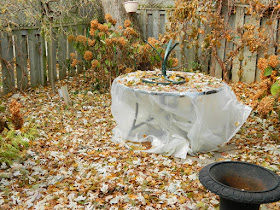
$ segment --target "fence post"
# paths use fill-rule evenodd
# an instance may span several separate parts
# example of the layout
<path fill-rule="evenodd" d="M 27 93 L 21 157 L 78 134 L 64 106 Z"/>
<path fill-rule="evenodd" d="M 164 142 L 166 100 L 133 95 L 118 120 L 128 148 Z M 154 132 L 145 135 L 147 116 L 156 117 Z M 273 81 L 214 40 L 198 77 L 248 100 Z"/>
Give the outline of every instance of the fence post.
<path fill-rule="evenodd" d="M 59 31 L 58 40 L 58 53 L 59 71 L 59 79 L 61 80 L 65 78 L 66 76 L 66 72 L 67 66 L 66 68 L 67 51 L 67 36 L 66 36 L 64 31 L 67 30 L 64 28 Z"/>
<path fill-rule="evenodd" d="M 47 42 L 48 46 L 48 73 L 49 81 L 51 81 L 51 84 L 53 79 L 53 82 L 57 81 L 57 77 L 56 62 L 56 51 L 57 45 L 56 34 L 57 34 L 55 29 L 53 28 L 51 28 L 50 31 L 50 40 Z"/>
<path fill-rule="evenodd" d="M 232 80 L 233 82 L 237 82 L 240 81 L 242 73 L 243 69 L 242 71 L 241 59 L 239 58 L 243 57 L 243 50 L 237 54 L 233 59 L 232 68 Z M 245 18 L 244 17 L 245 14 L 244 9 L 243 7 L 237 6 L 236 10 L 235 19 L 235 29 L 240 28 L 244 25 Z M 234 39 L 237 44 L 240 45 L 241 45 L 241 38 L 239 37 L 235 37 Z M 235 49 L 239 47 L 235 45 L 234 47 Z"/>
<path fill-rule="evenodd" d="M 48 84 L 47 83 L 47 71 L 46 66 L 47 68 L 46 55 L 46 49 L 45 38 L 44 33 L 40 33 L 42 34 L 37 34 L 36 36 L 38 40 L 39 60 L 38 58 L 39 65 L 38 63 L 39 71 L 39 84 L 44 85 Z"/>
<path fill-rule="evenodd" d="M 16 62 L 17 82 L 17 86 L 19 90 L 23 90 L 27 88 L 28 86 L 28 80 L 27 61 L 28 56 L 27 43 L 27 34 L 26 30 L 18 30 L 14 32 L 15 36 L 15 46 L 16 58 Z"/>
<path fill-rule="evenodd" d="M 50 28 L 50 36 L 48 42 L 48 70 L 49 80 L 51 84 L 52 92 L 54 95 L 55 93 L 55 83 L 56 77 L 55 73 L 56 67 L 56 57 L 55 59 L 56 51 L 55 46 L 56 46 L 54 42 L 53 28 Z"/>
<path fill-rule="evenodd" d="M 38 30 L 36 29 L 32 29 L 28 30 L 28 41 L 29 55 L 30 73 L 30 79 L 31 87 L 35 87 L 39 84 L 40 72 L 39 73 L 40 69 L 40 52 L 38 36 Z"/>
<path fill-rule="evenodd" d="M 6 33 L 2 33 L 1 37 L 0 35 L 1 41 L 1 53 L 0 51 L 1 57 L 2 72 L 3 90 L 3 94 L 6 94 L 12 91 L 15 87 L 14 69 L 13 54 L 13 45 L 12 36 Z"/>

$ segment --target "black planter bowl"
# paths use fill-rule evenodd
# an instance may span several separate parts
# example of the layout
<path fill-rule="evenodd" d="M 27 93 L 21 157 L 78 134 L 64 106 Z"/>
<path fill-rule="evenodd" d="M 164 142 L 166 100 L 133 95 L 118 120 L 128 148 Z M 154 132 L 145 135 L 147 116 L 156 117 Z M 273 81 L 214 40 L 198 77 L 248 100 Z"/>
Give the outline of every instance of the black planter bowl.
<path fill-rule="evenodd" d="M 254 164 L 244 162 L 232 161 L 226 161 L 222 162 L 218 162 L 207 165 L 199 172 L 199 179 L 202 185 L 207 189 L 220 196 L 220 210 L 230 210 L 232 209 L 243 210 L 259 209 L 260 204 L 276 202 L 280 200 L 280 176 L 265 168 Z"/>

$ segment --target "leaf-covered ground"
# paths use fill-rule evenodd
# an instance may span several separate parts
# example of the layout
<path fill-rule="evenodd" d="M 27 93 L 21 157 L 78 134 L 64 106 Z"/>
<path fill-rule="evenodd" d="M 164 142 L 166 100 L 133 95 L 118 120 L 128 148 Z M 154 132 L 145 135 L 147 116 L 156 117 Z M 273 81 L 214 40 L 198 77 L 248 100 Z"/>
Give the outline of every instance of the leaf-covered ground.
<path fill-rule="evenodd" d="M 115 124 L 110 111 L 110 94 L 100 94 L 92 91 L 90 83 L 82 76 L 55 84 L 57 88 L 67 84 L 74 105 L 70 107 L 66 106 L 58 94 L 52 95 L 49 87 L 42 87 L 23 93 L 18 93 L 5 99 L 7 103 L 12 97 L 19 99 L 23 106 L 22 111 L 25 117 L 25 127 L 30 123 L 37 123 L 40 136 L 35 140 L 30 142 L 30 146 L 26 153 L 28 157 L 9 167 L 2 165 L 0 171 L 0 201 L 1 209 L 140 209 L 214 209 L 218 207 L 219 200 L 217 196 L 207 191 L 200 183 L 198 179 L 198 173 L 206 163 L 223 160 L 235 160 L 251 162 L 267 167 L 280 175 L 280 147 L 279 143 L 280 124 L 272 118 L 260 119 L 256 112 L 252 112 L 250 117 L 237 135 L 226 146 L 230 149 L 219 152 L 213 152 L 182 160 L 160 155 L 129 150 L 110 141 Z M 240 83 L 232 85 L 233 89 L 242 102 L 248 104 L 253 103 L 249 98 L 258 88 L 258 84 L 250 85 Z M 280 202 L 264 205 L 264 209 L 280 209 Z"/>

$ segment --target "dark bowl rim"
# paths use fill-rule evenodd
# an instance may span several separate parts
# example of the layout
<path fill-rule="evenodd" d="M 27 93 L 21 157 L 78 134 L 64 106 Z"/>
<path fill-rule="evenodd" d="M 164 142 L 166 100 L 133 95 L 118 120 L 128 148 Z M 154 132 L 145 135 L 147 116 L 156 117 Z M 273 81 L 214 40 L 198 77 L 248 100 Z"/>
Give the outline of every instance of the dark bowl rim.
<path fill-rule="evenodd" d="M 239 161 L 223 161 L 219 162 L 216 162 L 212 164 L 210 164 L 209 171 L 209 175 L 213 181 L 222 186 L 228 188 L 242 192 L 251 193 L 262 193 L 269 192 L 276 189 L 279 185 L 280 184 L 279 181 L 280 181 L 278 176 L 276 174 L 269 170 L 264 167 L 251 163 Z M 267 190 L 261 191 L 251 191 L 243 190 L 229 186 L 217 181 L 217 180 L 212 177 L 210 171 L 212 168 L 213 167 L 222 164 L 232 164 L 230 163 L 236 164 L 234 163 L 239 164 L 250 165 L 254 167 L 256 167 L 262 169 L 266 171 L 271 175 L 273 176 L 278 183 L 279 184 L 275 184 L 277 185 Z"/>

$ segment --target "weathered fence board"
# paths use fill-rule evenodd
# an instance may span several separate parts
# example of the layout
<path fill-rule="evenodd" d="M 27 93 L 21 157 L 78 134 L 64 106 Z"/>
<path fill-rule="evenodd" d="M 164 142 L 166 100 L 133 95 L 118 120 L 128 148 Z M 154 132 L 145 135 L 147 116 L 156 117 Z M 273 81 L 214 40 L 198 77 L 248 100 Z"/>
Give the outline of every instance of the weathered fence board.
<path fill-rule="evenodd" d="M 251 52 L 249 48 L 250 47 L 245 46 L 244 48 L 243 55 L 243 62 L 242 60 L 243 71 L 241 79 L 241 81 L 251 83 L 255 81 L 255 77 L 257 58 L 257 52 Z M 249 15 L 246 15 L 245 18 L 245 24 L 251 24 L 256 26 L 259 27 L 260 21 L 259 19 L 253 18 Z"/>
<path fill-rule="evenodd" d="M 138 15 L 138 19 L 140 23 L 141 30 L 143 34 L 143 38 L 146 40 L 150 37 L 154 37 L 154 38 L 158 39 L 159 35 L 165 33 L 165 25 L 167 22 L 167 13 L 165 8 L 161 9 L 161 8 L 158 9 L 147 8 L 143 9 L 139 9 L 141 10 L 137 11 Z"/>
<path fill-rule="evenodd" d="M 232 69 L 232 80 L 233 82 L 237 82 L 240 81 L 241 73 L 242 75 L 242 70 L 241 61 L 243 56 L 243 52 L 241 51 L 233 58 Z M 237 7 L 236 9 L 235 22 L 235 28 L 239 28 L 243 26 L 244 24 L 245 19 L 244 18 L 244 8 L 240 7 Z M 241 45 L 241 40 L 239 36 L 235 37 L 234 38 L 235 42 L 239 44 L 237 45 Z M 238 46 L 234 46 L 235 50 Z"/>
<path fill-rule="evenodd" d="M 48 66 L 49 66 L 48 70 L 48 74 L 49 78 L 53 77 L 50 75 L 54 75 L 53 76 L 54 81 L 57 81 L 57 69 L 56 65 L 57 61 L 57 38 L 56 40 L 57 34 L 57 30 L 56 32 L 53 28 L 53 31 L 51 39 L 47 43 L 48 55 Z M 53 46 L 50 46 L 51 45 Z"/>
<path fill-rule="evenodd" d="M 59 72 L 59 79 L 61 80 L 65 78 L 67 74 L 67 67 L 66 65 L 67 53 L 58 53 Z M 58 51 L 61 52 L 67 52 L 67 37 L 65 33 L 66 29 L 67 28 L 63 28 L 63 29 L 59 31 L 58 40 Z"/>
<path fill-rule="evenodd" d="M 39 39 L 39 33 L 38 29 L 32 29 L 28 30 L 28 38 L 29 56 L 30 74 L 30 81 L 31 87 L 35 87 L 40 84 L 40 74 L 41 68 L 40 63 L 41 57 L 40 59 L 41 52 L 40 54 L 41 50 Z"/>
<path fill-rule="evenodd" d="M 28 80 L 27 61 L 28 57 L 27 40 L 27 31 L 25 30 L 18 30 L 14 32 L 15 36 L 15 40 L 16 44 L 15 45 L 16 58 L 16 62 L 17 82 L 17 86 L 19 90 L 23 90 L 27 88 L 28 86 Z"/>
<path fill-rule="evenodd" d="M 12 36 L 6 33 L 2 33 L 1 40 L 1 52 L 0 50 L 1 55 L 2 75 L 3 89 L 3 93 L 5 94 L 14 89 L 15 87 L 14 69 L 14 65 L 13 58 L 14 58 L 13 53 L 13 43 Z"/>

